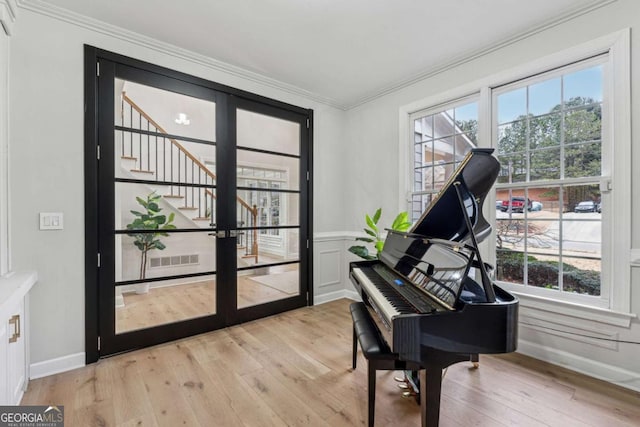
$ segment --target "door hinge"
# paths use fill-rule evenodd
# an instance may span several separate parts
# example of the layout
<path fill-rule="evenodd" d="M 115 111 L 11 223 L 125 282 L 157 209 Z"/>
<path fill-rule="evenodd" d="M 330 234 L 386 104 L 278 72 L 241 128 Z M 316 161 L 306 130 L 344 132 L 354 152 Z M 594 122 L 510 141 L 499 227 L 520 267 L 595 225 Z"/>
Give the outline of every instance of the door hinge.
<path fill-rule="evenodd" d="M 100 253 L 97 253 L 97 266 L 98 268 L 101 267 L 101 257 Z"/>
<path fill-rule="evenodd" d="M 97 160 L 100 160 L 100 147 L 101 146 L 97 145 Z"/>
<path fill-rule="evenodd" d="M 98 351 L 102 350 L 101 349 L 101 337 L 99 336 L 97 337 L 97 341 Z"/>
<path fill-rule="evenodd" d="M 308 117 L 306 120 L 306 126 L 308 130 L 310 127 L 310 120 Z"/>
<path fill-rule="evenodd" d="M 98 61 L 97 63 L 96 74 L 98 78 L 100 75 L 100 64 Z"/>
<path fill-rule="evenodd" d="M 307 238 L 306 245 L 306 246 L 308 250 L 310 246 L 310 242 Z"/>
<path fill-rule="evenodd" d="M 311 180 L 310 179 L 310 173 L 308 170 L 306 174 L 307 176 L 307 181 Z"/>

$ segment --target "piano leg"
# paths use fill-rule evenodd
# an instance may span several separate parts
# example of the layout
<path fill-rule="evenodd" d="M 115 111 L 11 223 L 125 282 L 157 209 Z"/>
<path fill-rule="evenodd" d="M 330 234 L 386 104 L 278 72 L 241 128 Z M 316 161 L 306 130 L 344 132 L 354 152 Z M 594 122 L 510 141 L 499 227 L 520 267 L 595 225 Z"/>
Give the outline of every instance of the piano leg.
<path fill-rule="evenodd" d="M 470 354 L 465 354 L 451 353 L 430 349 L 427 353 L 423 355 L 423 369 L 419 371 L 420 389 L 421 423 L 422 427 L 438 427 L 439 423 L 442 377 L 443 369 L 455 363 L 470 360 Z"/>
<path fill-rule="evenodd" d="M 437 427 L 439 422 L 440 401 L 441 393 L 442 369 L 434 367 L 431 369 L 427 368 L 420 371 L 420 390 L 421 422 L 422 427 Z"/>

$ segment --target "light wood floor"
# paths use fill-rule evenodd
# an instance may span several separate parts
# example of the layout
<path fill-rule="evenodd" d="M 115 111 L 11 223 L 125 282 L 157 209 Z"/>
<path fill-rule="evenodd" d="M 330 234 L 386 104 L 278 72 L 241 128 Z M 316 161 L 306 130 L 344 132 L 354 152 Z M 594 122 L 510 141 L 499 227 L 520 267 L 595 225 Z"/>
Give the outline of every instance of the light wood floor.
<path fill-rule="evenodd" d="M 179 285 L 151 288 L 148 293 L 140 294 L 129 292 L 123 294 L 124 306 L 115 308 L 116 334 L 214 314 L 216 306 L 216 280 L 213 278 Z M 275 287 L 259 283 L 251 279 L 258 276 L 246 275 L 238 275 L 237 280 L 237 294 L 238 308 L 243 308 L 287 298 L 297 294 L 283 291 Z M 298 263 L 271 267 L 264 274 L 278 275 L 280 273 L 298 271 Z M 298 287 L 296 279 L 295 287 Z"/>
<path fill-rule="evenodd" d="M 366 361 L 359 355 L 357 370 L 351 371 L 351 322 L 347 300 L 340 300 L 318 306 L 306 308 L 155 347 L 115 356 L 77 370 L 31 381 L 22 404 L 64 405 L 66 426 L 333 426 L 366 426 Z M 516 354 L 498 356 L 482 356 L 480 369 L 471 371 L 465 362 L 450 367 L 443 382 L 440 426 L 640 426 L 640 394 L 636 393 Z M 419 409 L 414 400 L 401 398 L 393 380 L 394 372 L 378 373 L 376 426 L 419 426 Z"/>

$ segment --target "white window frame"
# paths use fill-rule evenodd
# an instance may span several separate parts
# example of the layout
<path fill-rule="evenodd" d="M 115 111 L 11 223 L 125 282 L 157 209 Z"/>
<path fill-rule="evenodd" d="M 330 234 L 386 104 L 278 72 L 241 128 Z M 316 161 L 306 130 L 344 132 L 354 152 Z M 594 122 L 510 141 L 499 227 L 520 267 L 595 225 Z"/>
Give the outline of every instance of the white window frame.
<path fill-rule="evenodd" d="M 603 176 L 610 175 L 610 180 L 604 180 L 604 185 L 611 185 L 612 191 L 606 195 L 605 207 L 609 207 L 606 213 L 603 209 L 602 236 L 602 266 L 607 272 L 608 290 L 606 295 L 601 295 L 606 304 L 590 304 L 536 295 L 524 291 L 521 285 L 500 284 L 519 297 L 523 306 L 627 327 L 634 316 L 631 312 L 631 194 L 631 108 L 630 29 L 620 31 L 559 52 L 428 98 L 401 107 L 399 111 L 399 162 L 400 182 L 398 206 L 403 210 L 407 209 L 412 188 L 412 162 L 409 141 L 413 140 L 413 131 L 410 119 L 412 113 L 428 109 L 479 93 L 480 98 L 478 110 L 478 147 L 489 147 L 493 146 L 492 89 L 599 55 L 607 54 L 607 62 L 603 76 L 603 102 L 607 102 L 607 120 L 602 120 L 609 125 L 602 129 L 603 155 L 611 158 L 611 170 L 603 170 Z M 482 245 L 483 258 L 489 262 L 495 264 L 495 230 L 492 238 L 488 238 Z M 495 200 L 492 192 L 485 202 L 484 215 L 490 223 L 495 223 Z"/>

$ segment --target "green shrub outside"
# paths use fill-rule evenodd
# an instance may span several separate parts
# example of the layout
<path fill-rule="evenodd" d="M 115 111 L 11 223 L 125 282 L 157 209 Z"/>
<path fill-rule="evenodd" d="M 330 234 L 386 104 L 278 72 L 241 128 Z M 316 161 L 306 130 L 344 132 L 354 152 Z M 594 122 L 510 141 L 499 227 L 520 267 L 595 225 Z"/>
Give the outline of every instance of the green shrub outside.
<path fill-rule="evenodd" d="M 600 272 L 591 270 L 582 270 L 564 262 L 562 266 L 563 276 L 563 291 L 592 295 L 600 295 Z M 559 261 L 540 261 L 535 256 L 527 255 L 528 275 L 528 285 L 553 289 L 558 289 Z M 497 253 L 497 279 L 517 283 L 524 283 L 524 253 L 505 249 L 500 249 Z"/>

